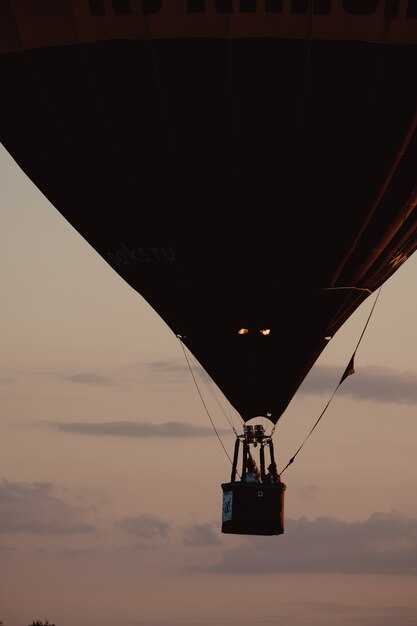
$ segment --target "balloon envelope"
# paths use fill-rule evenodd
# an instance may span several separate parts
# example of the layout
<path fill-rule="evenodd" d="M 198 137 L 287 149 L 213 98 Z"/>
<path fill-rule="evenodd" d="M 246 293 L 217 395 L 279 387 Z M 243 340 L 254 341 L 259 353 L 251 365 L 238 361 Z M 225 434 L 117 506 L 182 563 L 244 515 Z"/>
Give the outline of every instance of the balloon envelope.
<path fill-rule="evenodd" d="M 417 180 L 416 112 L 417 108 L 417 15 L 413 14 L 412 3 L 335 1 L 281 3 L 277 1 L 129 0 L 35 0 L 8 0 L 0 4 L 0 139 L 17 163 L 65 218 L 124 279 L 138 291 L 188 347 L 245 421 L 261 415 L 276 423 L 329 340 L 356 309 L 376 289 L 416 250 L 417 220 L 414 190 Z"/>

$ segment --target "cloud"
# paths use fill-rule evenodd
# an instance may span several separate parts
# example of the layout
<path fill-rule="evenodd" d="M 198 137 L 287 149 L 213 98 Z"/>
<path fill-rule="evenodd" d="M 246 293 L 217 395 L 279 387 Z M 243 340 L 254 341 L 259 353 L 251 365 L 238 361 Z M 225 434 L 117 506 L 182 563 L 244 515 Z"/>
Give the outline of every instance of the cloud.
<path fill-rule="evenodd" d="M 356 609 L 355 614 L 350 616 L 349 624 L 352 626 L 410 626 L 415 626 L 416 622 L 416 612 L 414 607 L 403 607 L 399 606 L 389 607 L 383 607 L 365 607 L 360 610 Z"/>
<path fill-rule="evenodd" d="M 20 532 L 40 534 L 87 533 L 92 532 L 93 528 L 82 520 L 83 514 L 82 510 L 68 504 L 53 494 L 54 486 L 50 483 L 43 482 L 25 483 L 11 483 L 3 479 L 0 483 L 0 533 Z"/>
<path fill-rule="evenodd" d="M 410 372 L 400 372 L 388 367 L 374 366 L 370 365 L 362 367 L 355 366 L 355 373 L 347 378 L 339 387 L 337 393 L 360 400 L 370 400 L 380 402 L 388 402 L 411 405 L 417 403 L 417 374 Z M 316 365 L 311 370 L 298 391 L 299 394 L 312 395 L 325 395 L 330 396 L 335 390 L 344 372 L 344 368 Z M 161 360 L 147 363 L 136 364 L 128 368 L 130 370 L 137 369 L 141 370 L 135 375 L 144 380 L 149 373 L 154 381 L 155 375 L 165 381 L 169 379 L 178 381 L 189 375 L 189 366 L 178 360 Z M 110 386 L 117 383 L 109 377 L 93 373 L 82 372 L 74 374 L 61 374 L 60 379 L 74 384 Z M 207 381 L 208 377 L 198 364 L 191 367 L 200 374 Z M 3 379 L 3 382 L 12 382 L 11 379 Z M 126 379 L 126 371 L 121 378 Z"/>
<path fill-rule="evenodd" d="M 6 384 L 4 385 L 14 383 L 16 382 L 16 378 L 1 376 L 0 377 L 0 383 L 1 385 Z"/>
<path fill-rule="evenodd" d="M 186 528 L 183 543 L 184 545 L 196 547 L 207 547 L 217 545 L 221 545 L 221 543 L 213 529 L 211 524 L 207 523 L 202 524 L 195 524 Z"/>
<path fill-rule="evenodd" d="M 151 379 L 155 381 L 155 375 L 160 380 L 177 382 L 190 375 L 188 365 L 182 361 L 176 360 L 162 360 L 156 361 L 137 363 L 124 367 L 109 375 L 105 375 L 97 373 L 91 372 L 65 373 L 53 374 L 53 377 L 68 383 L 79 385 L 112 386 L 122 384 L 131 381 L 133 375 L 136 384 L 140 380 L 142 381 Z M 2 380 L 0 376 L 0 382 L 11 382 L 10 378 Z"/>
<path fill-rule="evenodd" d="M 371 400 L 381 402 L 389 402 L 403 404 L 417 404 L 417 375 L 411 372 L 399 372 L 391 368 L 375 366 L 367 366 L 363 367 L 355 367 L 356 372 L 345 380 L 337 391 L 338 395 L 343 395 L 362 400 Z M 337 386 L 343 373 L 333 366 L 315 366 L 310 373 L 299 390 L 299 394 L 331 394 Z"/>
<path fill-rule="evenodd" d="M 188 364 L 184 359 L 165 359 L 161 360 L 135 363 L 123 368 L 119 369 L 118 374 L 123 381 L 130 383 L 134 382 L 137 387 L 138 382 L 145 383 L 155 383 L 178 387 L 179 385 L 192 382 L 194 376 L 198 380 L 198 384 L 207 384 L 208 375 L 198 363 L 192 363 Z"/>
<path fill-rule="evenodd" d="M 189 375 L 189 367 L 184 361 L 174 360 L 161 360 L 159 361 L 155 361 L 149 362 L 146 366 L 149 370 L 153 372 L 173 374 L 181 376 L 181 377 Z"/>
<path fill-rule="evenodd" d="M 356 522 L 345 522 L 323 517 L 312 521 L 303 518 L 296 520 L 286 520 L 284 534 L 276 537 L 245 536 L 248 542 L 242 550 L 242 546 L 224 552 L 221 561 L 211 568 L 212 571 L 228 573 L 311 573 L 370 574 L 417 575 L 417 519 L 408 519 L 396 513 L 374 513 L 368 520 Z"/>
<path fill-rule="evenodd" d="M 9 555 L 14 552 L 14 548 L 0 544 L 0 555 L 7 556 L 5 555 Z M 0 624 L 1 626 L 1 621 Z"/>
<path fill-rule="evenodd" d="M 77 373 L 79 374 L 66 375 L 66 374 L 59 377 L 64 380 L 72 383 L 81 384 L 92 384 L 97 385 L 108 386 L 113 384 L 111 380 L 107 377 L 100 375 L 92 373 Z"/>
<path fill-rule="evenodd" d="M 306 501 L 313 501 L 316 497 L 319 491 L 319 489 L 317 485 L 309 484 L 311 485 L 308 485 L 302 486 L 297 489 L 297 496 Z"/>
<path fill-rule="evenodd" d="M 117 528 L 131 535 L 146 539 L 158 537 L 166 537 L 172 527 L 166 522 L 156 516 L 149 514 L 141 514 L 143 515 L 127 517 L 116 522 L 115 524 Z"/>
<path fill-rule="evenodd" d="M 69 422 L 54 424 L 59 430 L 73 433 L 93 435 L 108 436 L 139 437 L 139 438 L 158 437 L 176 438 L 181 437 L 204 437 L 216 435 L 212 428 L 205 427 L 201 427 L 179 422 L 167 422 L 160 424 L 155 424 L 143 422 L 123 421 L 119 422 Z M 217 431 L 223 434 L 225 431 Z"/>

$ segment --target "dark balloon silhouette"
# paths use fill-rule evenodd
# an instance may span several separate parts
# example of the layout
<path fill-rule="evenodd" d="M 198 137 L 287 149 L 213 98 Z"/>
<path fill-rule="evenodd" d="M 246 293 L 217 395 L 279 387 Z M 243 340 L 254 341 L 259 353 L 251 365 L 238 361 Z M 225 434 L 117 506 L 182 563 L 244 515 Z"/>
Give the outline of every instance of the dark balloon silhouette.
<path fill-rule="evenodd" d="M 366 0 L 257 1 L 253 0 L 5 0 L 0 5 L 0 140 L 24 172 L 77 231 L 146 300 L 190 350 L 245 421 L 261 415 L 276 423 L 331 337 L 367 297 L 382 285 L 417 248 L 416 184 L 417 180 L 417 13 L 414 2 Z"/>

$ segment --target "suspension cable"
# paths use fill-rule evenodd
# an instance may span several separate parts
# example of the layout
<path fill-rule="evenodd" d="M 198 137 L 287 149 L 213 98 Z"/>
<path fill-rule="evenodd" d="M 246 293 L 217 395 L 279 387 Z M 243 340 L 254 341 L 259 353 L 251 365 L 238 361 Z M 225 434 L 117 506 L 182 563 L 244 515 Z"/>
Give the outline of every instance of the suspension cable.
<path fill-rule="evenodd" d="M 347 366 L 346 367 L 341 378 L 327 403 L 316 421 L 304 440 L 295 453 L 290 459 L 287 464 L 280 473 L 280 475 L 293 463 L 296 457 L 303 447 L 317 426 L 333 399 L 338 389 L 347 377 L 355 373 L 354 364 L 354 359 L 357 351 L 374 311 L 375 307 L 380 295 L 382 289 L 382 285 L 379 289 L 372 307 L 358 341 L 356 346 Z"/>
<path fill-rule="evenodd" d="M 202 395 L 192 368 L 181 338 L 177 335 L 190 371 L 192 377 L 196 388 L 208 417 L 212 425 L 214 431 L 226 455 L 229 460 L 230 464 L 232 464 L 232 460 L 229 455 L 222 441 L 218 432 L 212 419 L 209 411 Z"/>

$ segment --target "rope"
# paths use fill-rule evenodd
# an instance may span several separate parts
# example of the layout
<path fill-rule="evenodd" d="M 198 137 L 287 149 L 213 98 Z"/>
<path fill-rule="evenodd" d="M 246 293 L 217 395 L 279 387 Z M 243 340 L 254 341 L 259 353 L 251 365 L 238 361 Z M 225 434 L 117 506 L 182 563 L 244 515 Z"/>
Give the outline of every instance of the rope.
<path fill-rule="evenodd" d="M 236 433 L 236 429 L 233 423 L 233 419 L 230 411 L 231 407 L 229 402 L 227 403 L 228 411 L 228 415 L 225 409 L 222 405 L 218 397 L 212 387 L 210 383 L 210 378 L 205 371 L 193 356 L 192 353 L 188 352 L 188 360 L 192 362 L 195 369 L 199 370 L 204 383 L 205 383 L 206 387 L 222 413 L 232 430 Z M 239 417 L 241 416 L 235 411 Z"/>
<path fill-rule="evenodd" d="M 295 453 L 290 459 L 287 464 L 279 474 L 281 475 L 294 461 L 296 457 L 303 447 L 315 429 L 330 405 L 337 391 L 346 378 L 354 373 L 355 373 L 354 366 L 354 359 L 357 351 L 374 311 L 375 307 L 380 295 L 382 289 L 382 285 L 378 292 L 373 305 L 367 319 L 354 351 L 349 361 L 339 382 L 330 398 L 316 421 L 306 437 Z"/>
<path fill-rule="evenodd" d="M 183 343 L 179 337 L 178 338 L 181 346 L 191 374 L 196 388 L 201 400 L 208 417 L 212 425 L 214 431 L 230 463 L 232 464 L 232 461 L 223 443 L 217 430 L 211 417 L 206 404 L 200 390 L 198 385 L 193 371 L 189 360 L 184 347 Z"/>
<path fill-rule="evenodd" d="M 337 287 L 325 287 L 321 289 L 324 291 L 330 291 L 345 290 L 349 290 L 349 292 L 353 290 L 359 291 L 362 292 L 368 292 L 368 294 L 372 294 L 371 290 L 367 288 L 363 288 L 352 286 L 341 286 Z"/>

